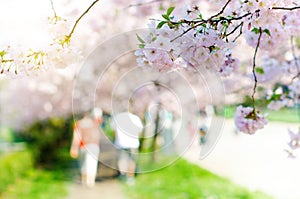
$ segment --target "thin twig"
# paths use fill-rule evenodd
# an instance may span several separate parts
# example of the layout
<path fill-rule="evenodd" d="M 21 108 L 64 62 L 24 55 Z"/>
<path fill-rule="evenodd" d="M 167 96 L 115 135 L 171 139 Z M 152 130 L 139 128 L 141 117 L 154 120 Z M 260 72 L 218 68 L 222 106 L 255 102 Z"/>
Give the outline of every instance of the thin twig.
<path fill-rule="evenodd" d="M 201 23 L 200 23 L 193 26 L 189 28 L 179 35 L 174 38 L 175 39 L 170 40 L 170 42 L 172 42 L 183 36 L 190 31 L 201 25 L 205 23 L 205 22 Z"/>
<path fill-rule="evenodd" d="M 171 42 L 174 41 L 179 38 L 183 36 L 190 31 L 197 27 L 209 22 L 212 24 L 215 24 L 220 22 L 221 21 L 228 21 L 228 23 L 231 23 L 231 21 L 241 20 L 242 19 L 252 14 L 253 13 L 247 13 L 243 15 L 238 17 L 232 18 L 227 18 L 223 17 L 220 19 L 213 19 L 213 17 L 211 17 L 207 20 L 194 21 L 194 24 L 196 24 L 187 29 L 182 33 L 171 40 Z M 190 24 L 193 23 L 193 21 L 182 21 L 182 23 Z M 173 24 L 177 24 L 179 22 L 170 22 Z"/>
<path fill-rule="evenodd" d="M 179 35 L 177 36 L 173 39 L 170 41 L 172 42 L 181 37 L 190 31 L 199 26 L 203 24 L 208 22 L 209 21 L 213 21 L 213 17 L 214 18 L 222 14 L 230 2 L 232 0 L 228 0 L 226 3 L 218 13 L 212 16 L 207 20 L 201 20 L 197 22 L 193 21 L 183 21 L 183 23 L 191 24 L 192 23 L 196 23 L 195 25 L 189 28 Z"/>
<path fill-rule="evenodd" d="M 240 23 L 240 24 L 233 29 L 230 33 L 226 34 L 226 37 L 230 36 L 232 34 L 241 26 L 243 26 L 243 22 Z"/>
<path fill-rule="evenodd" d="M 300 6 L 295 6 L 297 7 L 289 7 L 291 8 L 283 7 L 272 7 L 273 10 L 287 10 L 291 11 L 296 9 L 300 9 Z"/>
<path fill-rule="evenodd" d="M 240 27 L 240 31 L 238 35 L 234 38 L 233 42 L 237 42 L 235 41 L 243 34 L 242 30 L 243 32 L 243 22 L 242 25 Z"/>
<path fill-rule="evenodd" d="M 227 2 L 218 13 L 212 16 L 211 19 L 220 15 L 224 12 L 226 8 L 231 1 L 232 0 L 228 0 Z"/>
<path fill-rule="evenodd" d="M 54 14 L 55 19 L 57 16 L 57 15 L 54 5 L 53 0 L 50 0 L 52 10 Z"/>
<path fill-rule="evenodd" d="M 152 1 L 138 3 L 134 4 L 131 4 L 124 8 L 127 9 L 133 7 L 137 7 L 146 5 L 159 2 L 162 2 L 164 0 L 150 0 Z"/>
<path fill-rule="evenodd" d="M 74 33 L 75 29 L 79 22 L 85 14 L 87 14 L 89 11 L 99 0 L 95 0 L 83 13 L 76 21 L 69 35 L 68 36 L 70 39 L 72 35 Z"/>
<path fill-rule="evenodd" d="M 227 20 L 229 22 L 233 21 L 240 20 L 254 13 L 249 12 L 245 14 L 238 17 L 228 18 L 223 19 L 223 20 Z M 258 10 L 254 12 L 258 12 L 261 10 Z"/>
<path fill-rule="evenodd" d="M 259 31 L 259 35 L 257 43 L 254 54 L 253 59 L 253 63 L 252 72 L 254 79 L 255 83 L 254 84 L 252 96 L 251 96 L 253 104 L 253 112 L 255 112 L 255 99 L 254 97 L 256 92 L 257 84 L 258 83 L 255 69 L 256 69 L 256 58 L 259 46 L 260 46 L 260 42 L 262 34 L 262 30 L 260 26 Z"/>

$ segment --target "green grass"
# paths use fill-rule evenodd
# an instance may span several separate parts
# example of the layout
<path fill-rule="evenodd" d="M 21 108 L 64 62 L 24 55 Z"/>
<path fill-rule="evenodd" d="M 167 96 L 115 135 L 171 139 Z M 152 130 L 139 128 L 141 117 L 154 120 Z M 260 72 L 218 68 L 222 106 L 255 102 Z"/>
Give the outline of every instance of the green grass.
<path fill-rule="evenodd" d="M 271 199 L 272 197 L 260 192 L 251 192 L 240 186 L 234 184 L 230 181 L 215 175 L 207 170 L 202 169 L 198 166 L 187 162 L 187 161 L 180 159 L 175 163 L 168 167 L 151 173 L 141 174 L 137 176 L 135 185 L 131 186 L 125 186 L 126 193 L 128 194 L 128 198 L 137 199 L 151 199 L 155 198 L 174 199 Z"/>
<path fill-rule="evenodd" d="M 0 158 L 0 169 L 1 173 L 0 178 L 0 198 L 2 193 L 7 189 L 7 187 L 14 183 L 19 178 L 24 177 L 27 171 L 31 168 L 32 168 L 33 163 L 32 158 L 29 152 L 25 151 L 23 152 L 16 152 L 12 153 L 2 154 Z"/>
<path fill-rule="evenodd" d="M 43 168 L 37 169 L 33 167 L 33 161 L 32 156 L 29 151 L 11 153 L 1 156 L 0 163 L 0 168 L 1 172 L 0 179 L 0 199 L 62 199 L 68 194 L 67 189 L 67 183 L 70 182 L 75 171 L 75 169 L 70 167 L 71 165 L 70 158 L 66 149 L 61 149 L 59 154 L 60 160 L 55 166 L 48 170 Z"/>
<path fill-rule="evenodd" d="M 300 121 L 300 112 L 298 112 L 298 109 L 285 109 L 278 111 L 268 110 L 268 116 L 267 118 L 271 121 L 287 122 L 290 123 L 299 123 Z"/>
<path fill-rule="evenodd" d="M 0 198 L 7 199 L 20 199 L 18 198 L 27 199 L 55 199 L 64 198 L 67 194 L 67 190 L 65 185 L 63 181 L 58 177 L 62 174 L 52 171 L 38 170 L 33 170 L 28 171 L 24 177 L 17 180 L 13 185 L 9 186 L 5 193 Z"/>
<path fill-rule="evenodd" d="M 267 117 L 269 121 L 283 122 L 292 123 L 299 123 L 300 121 L 300 109 L 299 112 L 297 108 L 285 108 L 278 111 L 270 110 L 264 110 L 260 111 L 263 113 L 267 113 L 268 115 Z M 220 114 L 226 118 L 233 118 L 235 113 L 236 107 L 237 106 L 226 106 Z"/>

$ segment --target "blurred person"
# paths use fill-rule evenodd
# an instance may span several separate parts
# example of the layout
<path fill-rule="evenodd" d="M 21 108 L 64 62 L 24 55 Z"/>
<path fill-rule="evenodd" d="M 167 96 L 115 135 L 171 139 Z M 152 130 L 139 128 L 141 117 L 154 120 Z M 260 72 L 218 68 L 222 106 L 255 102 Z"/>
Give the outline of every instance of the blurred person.
<path fill-rule="evenodd" d="M 174 140 L 173 135 L 173 116 L 172 112 L 165 110 L 161 111 L 160 112 L 161 116 L 160 117 L 162 121 L 160 122 L 162 123 L 160 129 L 161 127 L 161 134 L 163 138 L 163 143 L 162 150 L 164 154 L 169 155 L 173 155 L 175 152 Z"/>
<path fill-rule="evenodd" d="M 123 112 L 117 114 L 113 116 L 111 125 L 115 132 L 115 144 L 118 149 L 118 169 L 120 173 L 120 178 L 126 180 L 128 184 L 134 184 L 134 179 L 136 168 L 137 162 L 138 148 L 140 144 L 139 141 L 139 136 L 143 129 L 143 125 L 141 119 L 136 115 L 129 112 Z"/>
<path fill-rule="evenodd" d="M 103 121 L 102 116 L 103 118 L 103 112 L 101 108 L 97 108 L 97 107 L 93 109 L 93 116 L 98 124 L 99 125 L 101 125 Z"/>
<path fill-rule="evenodd" d="M 203 126 L 199 128 L 199 144 L 202 145 L 206 143 L 207 128 L 206 126 Z"/>
<path fill-rule="evenodd" d="M 80 162 L 81 180 L 82 184 L 90 187 L 94 186 L 97 172 L 98 164 L 98 159 L 100 151 L 100 136 L 99 121 L 91 117 L 89 113 L 86 113 L 83 118 L 76 122 L 74 126 L 73 137 L 70 152 L 71 157 L 76 158 L 80 158 Z"/>

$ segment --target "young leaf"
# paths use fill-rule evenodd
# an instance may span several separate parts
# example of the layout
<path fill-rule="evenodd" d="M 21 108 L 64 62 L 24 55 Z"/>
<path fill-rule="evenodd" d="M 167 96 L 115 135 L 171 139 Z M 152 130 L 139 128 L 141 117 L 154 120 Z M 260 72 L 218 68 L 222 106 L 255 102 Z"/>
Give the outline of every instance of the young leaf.
<path fill-rule="evenodd" d="M 254 27 L 251 31 L 252 32 L 256 33 L 254 34 L 259 34 L 260 31 L 259 28 Z"/>
<path fill-rule="evenodd" d="M 137 34 L 136 33 L 137 38 L 140 43 L 144 44 L 146 42 Z"/>
<path fill-rule="evenodd" d="M 145 44 L 139 44 L 139 46 L 138 44 L 139 48 L 144 48 L 145 46 Z"/>
<path fill-rule="evenodd" d="M 6 51 L 2 50 L 4 51 L 0 51 L 0 57 L 3 57 L 6 53 Z"/>
<path fill-rule="evenodd" d="M 264 74 L 264 72 L 263 68 L 257 67 L 255 69 L 258 74 Z"/>
<path fill-rule="evenodd" d="M 199 17 L 199 19 L 202 20 L 203 18 L 203 16 L 200 12 Z"/>
<path fill-rule="evenodd" d="M 167 23 L 167 21 L 161 21 L 157 26 L 156 28 L 158 29 L 162 28 L 163 25 Z"/>
<path fill-rule="evenodd" d="M 175 8 L 176 7 L 172 7 L 168 8 L 166 15 L 167 13 L 167 16 L 170 16 L 173 11 Z"/>
<path fill-rule="evenodd" d="M 264 32 L 270 36 L 271 36 L 270 30 L 268 29 L 264 29 L 264 31 L 262 32 Z"/>
<path fill-rule="evenodd" d="M 167 20 L 170 21 L 169 15 L 165 14 L 163 14 L 162 17 Z"/>

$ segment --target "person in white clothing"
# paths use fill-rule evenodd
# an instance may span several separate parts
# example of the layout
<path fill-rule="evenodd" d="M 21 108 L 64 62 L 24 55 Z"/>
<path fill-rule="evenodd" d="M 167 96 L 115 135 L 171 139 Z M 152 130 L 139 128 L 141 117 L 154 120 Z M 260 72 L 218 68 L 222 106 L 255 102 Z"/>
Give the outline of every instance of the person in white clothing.
<path fill-rule="evenodd" d="M 125 177 L 128 183 L 133 183 L 134 179 L 138 150 L 139 144 L 140 146 L 139 140 L 139 136 L 143 129 L 143 125 L 141 120 L 138 116 L 133 114 L 129 112 L 123 112 L 117 114 L 113 116 L 111 125 L 115 132 L 115 144 L 118 149 L 118 167 L 120 174 L 121 178 Z"/>

